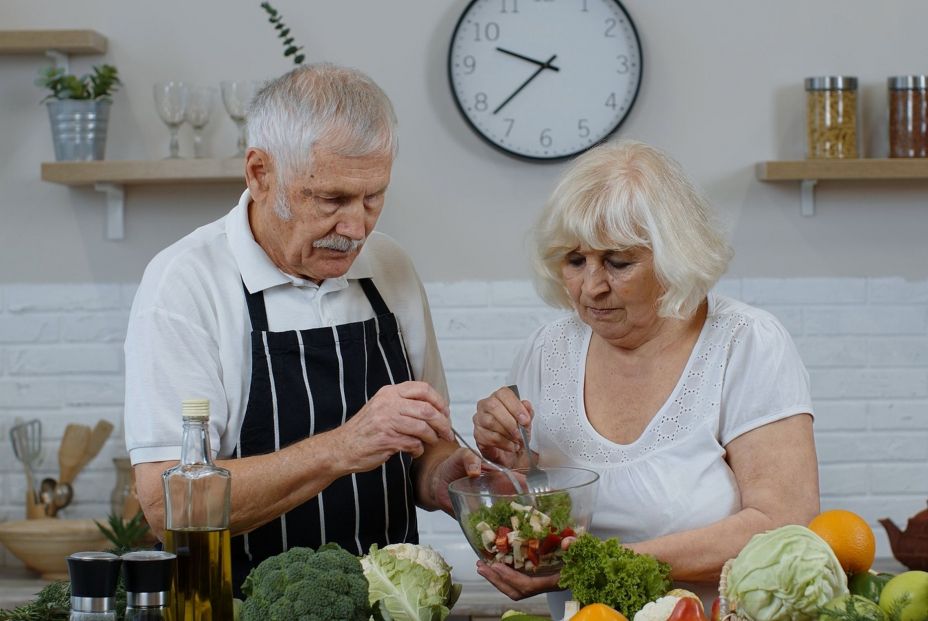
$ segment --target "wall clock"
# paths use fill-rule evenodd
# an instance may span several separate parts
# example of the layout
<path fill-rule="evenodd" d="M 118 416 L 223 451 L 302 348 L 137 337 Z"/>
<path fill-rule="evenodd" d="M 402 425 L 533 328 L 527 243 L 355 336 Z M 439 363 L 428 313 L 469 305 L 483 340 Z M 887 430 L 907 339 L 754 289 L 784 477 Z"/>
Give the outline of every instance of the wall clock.
<path fill-rule="evenodd" d="M 456 24 L 449 49 L 448 72 L 453 97 L 461 113 L 474 131 L 493 146 L 513 156 L 535 161 L 561 160 L 583 152 L 609 136 L 622 124 L 637 98 L 642 74 L 642 54 L 637 29 L 619 0 L 471 0 Z"/>

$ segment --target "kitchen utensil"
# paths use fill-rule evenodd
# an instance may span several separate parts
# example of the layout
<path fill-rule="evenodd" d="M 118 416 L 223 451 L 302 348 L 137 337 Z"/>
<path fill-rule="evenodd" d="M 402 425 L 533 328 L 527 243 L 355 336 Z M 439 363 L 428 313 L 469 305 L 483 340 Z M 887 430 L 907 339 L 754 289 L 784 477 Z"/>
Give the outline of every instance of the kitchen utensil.
<path fill-rule="evenodd" d="M 529 493 L 535 494 L 547 491 L 550 487 L 547 474 L 544 470 L 538 467 L 538 454 L 529 449 L 529 442 L 528 431 L 524 425 L 520 424 L 518 426 L 523 443 L 522 451 L 526 454 L 528 462 L 528 468 L 526 471 L 526 482 Z M 512 385 L 507 388 L 513 391 L 517 398 L 520 398 L 519 391 L 516 385 Z"/>
<path fill-rule="evenodd" d="M 496 544 L 500 527 L 506 527 L 507 534 L 514 530 L 511 518 L 517 513 L 511 504 L 526 505 L 522 494 L 515 493 L 511 482 L 499 472 L 486 471 L 477 477 L 465 477 L 452 482 L 448 489 L 455 515 L 466 538 L 478 557 L 489 562 L 499 562 L 527 575 L 544 575 L 557 572 L 561 568 L 563 552 L 559 541 L 564 537 L 580 535 L 589 529 L 592 521 L 599 475 L 592 471 L 578 468 L 552 467 L 547 472 L 551 487 L 548 491 L 536 494 L 532 505 L 518 511 L 523 514 L 522 525 L 534 532 L 514 536 L 524 538 L 517 553 L 514 539 L 506 538 L 506 550 Z M 523 516 L 537 510 L 550 518 L 552 522 L 544 523 L 539 517 L 537 526 Z M 542 546 L 532 546 L 530 539 L 547 542 Z M 515 469 L 516 474 L 525 474 L 525 469 Z"/>
<path fill-rule="evenodd" d="M 67 483 L 58 483 L 54 489 L 52 508 L 50 511 L 50 517 L 53 517 L 57 512 L 59 510 L 69 505 L 73 497 L 73 488 L 71 484 Z"/>
<path fill-rule="evenodd" d="M 488 459 L 470 445 L 458 431 L 452 427 L 452 430 L 455 436 L 462 445 L 473 453 L 485 464 L 497 471 L 502 473 L 510 482 L 513 488 L 519 495 L 523 495 L 526 491 L 524 486 L 515 475 L 512 470 L 503 466 L 497 464 Z"/>
<path fill-rule="evenodd" d="M 83 460 L 91 437 L 91 429 L 87 426 L 73 423 L 66 426 L 58 453 L 60 473 L 58 483 L 72 483 L 83 464 Z"/>
<path fill-rule="evenodd" d="M 41 420 L 34 419 L 25 423 L 19 422 L 12 427 L 9 433 L 15 456 L 23 465 L 27 482 L 27 489 L 37 503 L 34 481 L 34 470 L 42 463 L 43 451 L 41 442 L 42 434 Z"/>
<path fill-rule="evenodd" d="M 54 492 L 58 482 L 52 478 L 44 478 L 40 483 L 38 495 L 40 501 L 43 506 L 43 510 L 46 516 L 48 516 L 50 507 L 52 507 L 54 503 Z"/>
<path fill-rule="evenodd" d="M 109 421 L 101 419 L 96 424 L 92 431 L 80 465 L 81 469 L 98 455 L 103 446 L 112 433 L 114 426 Z"/>

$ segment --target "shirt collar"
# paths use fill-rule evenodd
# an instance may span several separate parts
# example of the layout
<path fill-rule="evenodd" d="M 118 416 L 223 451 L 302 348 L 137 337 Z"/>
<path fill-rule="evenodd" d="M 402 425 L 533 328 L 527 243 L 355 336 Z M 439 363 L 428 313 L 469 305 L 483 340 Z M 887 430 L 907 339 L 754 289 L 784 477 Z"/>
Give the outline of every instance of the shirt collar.
<path fill-rule="evenodd" d="M 238 203 L 226 219 L 226 232 L 232 253 L 237 263 L 245 285 L 249 292 L 253 293 L 282 285 L 312 288 L 318 289 L 320 293 L 342 290 L 348 286 L 348 281 L 371 277 L 371 268 L 366 243 L 345 276 L 327 279 L 320 285 L 309 280 L 285 273 L 274 264 L 254 238 L 248 218 L 248 206 L 251 201 L 250 192 L 246 188 Z"/>

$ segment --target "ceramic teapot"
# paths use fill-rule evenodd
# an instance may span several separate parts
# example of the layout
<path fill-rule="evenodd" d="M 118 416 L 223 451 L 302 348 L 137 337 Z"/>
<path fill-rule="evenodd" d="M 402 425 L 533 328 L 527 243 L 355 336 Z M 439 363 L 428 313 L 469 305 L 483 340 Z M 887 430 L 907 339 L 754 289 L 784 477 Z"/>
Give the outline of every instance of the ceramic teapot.
<path fill-rule="evenodd" d="M 901 530 L 888 518 L 878 520 L 887 532 L 893 554 L 896 559 L 911 570 L 928 570 L 928 508 L 909 518 L 905 532 Z"/>

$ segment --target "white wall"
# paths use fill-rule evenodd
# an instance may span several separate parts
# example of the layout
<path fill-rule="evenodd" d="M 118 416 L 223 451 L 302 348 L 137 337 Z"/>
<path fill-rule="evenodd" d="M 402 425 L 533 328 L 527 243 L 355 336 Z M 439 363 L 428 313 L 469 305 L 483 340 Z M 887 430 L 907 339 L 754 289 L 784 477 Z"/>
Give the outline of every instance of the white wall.
<path fill-rule="evenodd" d="M 928 19 L 928 4 L 920 0 L 742 2 L 735 0 L 626 0 L 626 5 L 643 39 L 645 70 L 640 98 L 619 134 L 655 143 L 676 155 L 732 224 L 736 257 L 731 273 L 737 276 L 897 276 L 922 279 L 928 259 L 928 213 L 923 206 L 926 182 L 821 183 L 817 191 L 818 211 L 813 219 L 798 215 L 798 184 L 765 184 L 754 180 L 753 165 L 759 160 L 802 157 L 803 77 L 819 74 L 851 74 L 859 76 L 864 96 L 865 137 L 869 155 L 885 155 L 885 78 L 895 74 L 925 72 L 928 44 L 921 27 Z M 467 1 L 278 0 L 276 4 L 312 60 L 327 60 L 359 67 L 374 76 L 394 99 L 401 123 L 401 152 L 381 227 L 408 246 L 425 280 L 524 278 L 528 273 L 523 246 L 524 233 L 537 214 L 564 164 L 544 165 L 515 161 L 490 149 L 467 127 L 452 104 L 444 71 L 452 27 Z M 47 119 L 38 102 L 43 93 L 32 83 L 42 57 L 0 57 L 0 189 L 0 282 L 136 281 L 149 258 L 161 247 L 228 210 L 238 196 L 237 184 L 173 188 L 133 187 L 128 193 L 126 241 L 103 241 L 102 196 L 88 189 L 71 189 L 39 181 L 39 162 L 53 159 Z M 127 85 L 115 99 L 108 153 L 109 158 L 160 158 L 167 152 L 167 131 L 155 114 L 151 91 L 154 81 L 172 79 L 215 85 L 222 78 L 267 78 L 290 68 L 257 1 L 200 0 L 196 2 L 5 0 L 0 10 L 0 28 L 92 27 L 110 38 L 105 57 L 75 57 L 74 65 L 79 71 L 104 60 L 118 65 Z M 218 106 L 208 132 L 212 154 L 232 153 L 235 128 Z M 189 128 L 185 128 L 183 150 L 191 152 Z"/>

